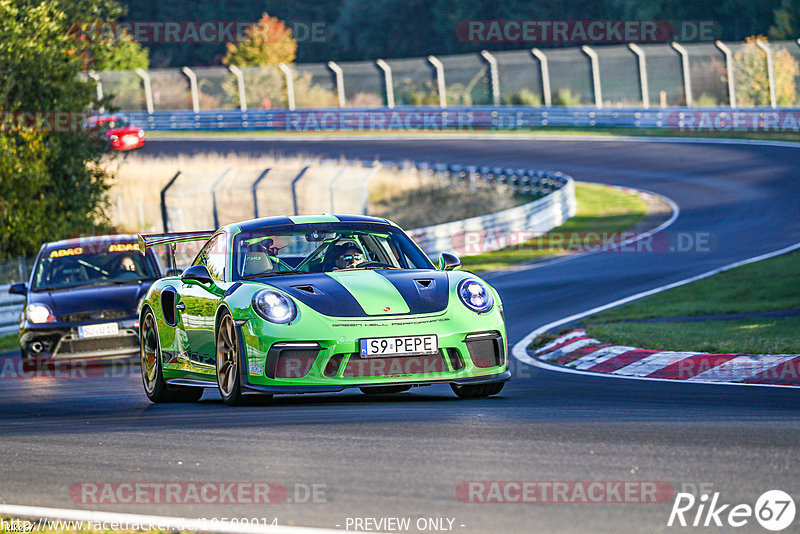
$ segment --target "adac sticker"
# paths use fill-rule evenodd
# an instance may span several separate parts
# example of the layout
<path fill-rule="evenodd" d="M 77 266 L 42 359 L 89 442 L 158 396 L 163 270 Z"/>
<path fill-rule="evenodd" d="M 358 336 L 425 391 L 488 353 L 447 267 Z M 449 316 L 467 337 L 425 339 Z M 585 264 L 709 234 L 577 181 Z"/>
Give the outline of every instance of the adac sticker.
<path fill-rule="evenodd" d="M 49 258 L 79 255 L 83 254 L 83 247 L 76 247 L 74 248 L 63 249 L 55 250 L 51 251 Z"/>
<path fill-rule="evenodd" d="M 262 375 L 263 373 L 263 366 L 259 364 L 255 363 L 250 363 L 249 366 L 249 374 L 252 375 Z"/>

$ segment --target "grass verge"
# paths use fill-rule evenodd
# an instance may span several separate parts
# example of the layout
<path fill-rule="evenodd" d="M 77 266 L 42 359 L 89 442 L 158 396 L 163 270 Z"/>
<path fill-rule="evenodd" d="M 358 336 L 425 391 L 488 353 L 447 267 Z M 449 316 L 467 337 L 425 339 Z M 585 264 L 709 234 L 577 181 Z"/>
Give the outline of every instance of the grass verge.
<path fill-rule="evenodd" d="M 0 335 L 0 353 L 9 352 L 19 349 L 19 339 L 17 333 L 12 334 Z"/>
<path fill-rule="evenodd" d="M 587 244 L 583 237 L 590 232 L 610 234 L 629 231 L 646 216 L 647 204 L 640 196 L 629 191 L 603 185 L 580 182 L 576 182 L 577 214 L 562 225 L 535 239 L 518 246 L 514 246 L 496 251 L 461 258 L 463 268 L 475 272 L 479 272 L 504 268 L 521 263 L 553 256 L 577 252 L 575 248 L 576 242 L 570 239 L 574 236 L 582 236 L 580 243 Z"/>
<path fill-rule="evenodd" d="M 800 309 L 800 251 L 739 267 L 699 281 L 666 291 L 621 307 L 605 311 L 583 320 L 590 335 L 607 343 L 621 344 L 649 349 L 727 353 L 731 352 L 761 354 L 800 353 L 800 317 L 742 317 L 723 321 L 716 317 L 705 320 L 704 316 L 761 312 L 775 312 Z M 669 322 L 670 317 L 697 317 L 695 321 Z M 658 322 L 634 322 L 640 319 L 668 318 Z"/>

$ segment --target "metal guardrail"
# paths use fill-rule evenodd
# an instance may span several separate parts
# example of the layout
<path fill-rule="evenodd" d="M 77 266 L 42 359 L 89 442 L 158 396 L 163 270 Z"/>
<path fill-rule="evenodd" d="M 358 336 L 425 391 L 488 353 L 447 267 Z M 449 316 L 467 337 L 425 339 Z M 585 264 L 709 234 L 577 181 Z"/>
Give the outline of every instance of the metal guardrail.
<path fill-rule="evenodd" d="M 5 334 L 17 331 L 19 327 L 19 318 L 22 311 L 25 299 L 22 296 L 9 294 L 8 291 L 9 285 L 0 285 L 0 334 Z"/>
<path fill-rule="evenodd" d="M 599 109 L 595 107 L 476 106 L 439 108 L 417 106 L 388 108 L 320 108 L 290 111 L 285 109 L 240 111 L 228 110 L 194 112 L 190 111 L 123 112 L 119 113 L 135 125 L 151 131 L 207 131 L 256 130 L 295 132 L 386 131 L 516 130 L 546 127 L 615 127 L 669 129 L 680 131 L 800 131 L 800 108 L 782 108 L 777 110 L 767 107 L 740 109 L 713 107 L 694 108 L 672 107 L 654 109 L 636 108 Z"/>

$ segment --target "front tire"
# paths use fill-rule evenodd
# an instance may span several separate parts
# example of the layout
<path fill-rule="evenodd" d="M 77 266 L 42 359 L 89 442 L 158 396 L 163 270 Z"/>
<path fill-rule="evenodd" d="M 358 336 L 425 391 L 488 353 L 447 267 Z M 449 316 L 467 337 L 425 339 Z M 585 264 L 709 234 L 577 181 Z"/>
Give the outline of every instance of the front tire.
<path fill-rule="evenodd" d="M 203 393 L 203 389 L 194 387 L 178 386 L 171 387 L 167 385 L 163 376 L 161 352 L 156 321 L 153 312 L 148 309 L 141 324 L 140 335 L 140 358 L 142 379 L 145 392 L 151 402 L 156 403 L 194 402 L 199 400 Z"/>
<path fill-rule="evenodd" d="M 241 374 L 239 370 L 241 360 L 240 355 L 238 334 L 233 320 L 230 314 L 226 312 L 220 319 L 217 337 L 216 361 L 217 379 L 219 390 L 224 403 L 229 406 L 240 405 L 242 400 Z"/>
<path fill-rule="evenodd" d="M 503 388 L 506 382 L 495 382 L 485 384 L 465 385 L 451 384 L 451 387 L 454 393 L 460 398 L 483 398 L 498 394 Z"/>

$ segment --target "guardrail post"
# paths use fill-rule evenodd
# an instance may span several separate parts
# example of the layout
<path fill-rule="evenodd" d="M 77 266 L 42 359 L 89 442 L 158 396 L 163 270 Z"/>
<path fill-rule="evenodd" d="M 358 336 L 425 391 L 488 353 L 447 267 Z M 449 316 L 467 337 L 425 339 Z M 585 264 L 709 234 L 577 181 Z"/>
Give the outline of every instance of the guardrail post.
<path fill-rule="evenodd" d="M 102 101 L 104 95 L 103 92 L 103 88 L 101 80 L 98 74 L 94 71 L 89 71 L 87 74 L 90 79 L 94 80 L 96 87 L 96 94 L 98 101 Z M 99 108 L 100 113 L 104 113 L 104 105 Z"/>
<path fill-rule="evenodd" d="M 432 55 L 429 55 L 427 59 L 436 70 L 437 87 L 439 95 L 440 108 L 446 108 L 447 104 L 446 95 L 446 89 L 444 67 L 443 63 L 439 59 Z"/>
<path fill-rule="evenodd" d="M 363 215 L 368 215 L 368 206 L 369 200 L 368 189 L 368 185 L 371 180 L 375 176 L 382 166 L 379 161 L 375 161 L 372 168 L 363 181 L 361 185 L 362 189 L 362 211 Z"/>
<path fill-rule="evenodd" d="M 589 57 L 591 66 L 593 83 L 593 89 L 595 102 L 595 106 L 599 109 L 603 108 L 603 103 L 599 67 L 598 54 L 587 45 L 581 46 L 581 50 Z"/>
<path fill-rule="evenodd" d="M 689 64 L 688 51 L 683 46 L 676 42 L 671 43 L 672 48 L 676 50 L 681 57 L 682 71 L 686 104 L 687 107 L 692 106 L 693 102 L 691 87 L 691 80 Z"/>
<path fill-rule="evenodd" d="M 299 209 L 297 196 L 296 185 L 302 177 L 311 166 L 306 166 L 300 171 L 296 177 L 292 180 L 291 185 L 291 190 L 293 203 L 294 215 L 299 215 Z"/>
<path fill-rule="evenodd" d="M 240 109 L 243 113 L 247 111 L 246 95 L 244 78 L 243 73 L 239 67 L 231 64 L 228 68 L 233 75 L 237 77 L 238 94 Z"/>
<path fill-rule="evenodd" d="M 327 64 L 328 68 L 333 72 L 335 76 L 337 93 L 338 101 L 338 105 L 340 108 L 344 108 L 346 104 L 345 91 L 343 80 L 343 71 L 339 65 L 333 61 L 329 61 Z"/>
<path fill-rule="evenodd" d="M 649 109 L 649 86 L 647 76 L 647 69 L 645 52 L 641 47 L 634 43 L 629 43 L 629 49 L 638 57 L 638 64 L 642 105 L 644 109 Z"/>
<path fill-rule="evenodd" d="M 216 192 L 219 185 L 224 179 L 231 169 L 225 169 L 217 179 L 212 185 L 211 189 L 212 201 L 212 206 L 214 225 L 214 230 L 220 227 L 218 215 L 217 205 L 217 201 Z"/>
<path fill-rule="evenodd" d="M 385 91 L 387 102 L 387 108 L 394 108 L 395 106 L 392 72 L 390 65 L 382 59 L 376 60 L 376 65 L 383 71 L 384 75 Z"/>
<path fill-rule="evenodd" d="M 138 76 L 143 80 L 143 84 L 145 95 L 146 108 L 148 114 L 153 114 L 154 111 L 153 98 L 150 78 L 148 72 L 140 68 L 135 69 L 135 71 Z"/>
<path fill-rule="evenodd" d="M 715 43 L 717 47 L 725 56 L 727 79 L 729 98 L 729 104 L 731 108 L 736 108 L 736 98 L 734 78 L 734 74 L 733 55 L 731 50 L 722 41 L 718 40 Z"/>
<path fill-rule="evenodd" d="M 768 44 L 760 40 L 754 41 L 758 47 L 765 52 L 767 61 L 767 69 L 770 97 L 770 104 L 771 108 L 777 108 L 776 92 L 774 74 L 773 54 L 771 49 Z"/>
<path fill-rule="evenodd" d="M 540 69 L 542 80 L 543 104 L 548 107 L 552 106 L 552 97 L 550 83 L 549 65 L 548 60 L 544 52 L 537 48 L 533 48 L 531 52 L 538 60 L 540 64 Z"/>
<path fill-rule="evenodd" d="M 194 113 L 199 113 L 200 110 L 199 105 L 199 97 L 198 92 L 197 79 L 195 73 L 188 67 L 184 66 L 181 70 L 186 75 L 189 80 L 190 84 L 190 89 L 192 100 L 192 106 Z"/>
<path fill-rule="evenodd" d="M 169 181 L 161 191 L 160 194 L 161 207 L 162 221 L 164 233 L 169 233 L 169 226 L 168 221 L 169 219 L 166 204 L 166 193 L 168 189 L 172 186 L 181 173 L 179 170 Z"/>
<path fill-rule="evenodd" d="M 280 63 L 279 66 L 280 70 L 285 74 L 286 80 L 286 84 L 288 107 L 290 111 L 295 111 L 295 97 L 293 79 L 293 74 L 291 68 L 284 63 Z"/>
<path fill-rule="evenodd" d="M 266 177 L 271 168 L 266 168 L 258 177 L 253 183 L 251 187 L 252 194 L 253 198 L 254 214 L 254 218 L 259 218 L 258 202 L 257 193 L 257 189 L 258 185 L 262 179 Z"/>
<path fill-rule="evenodd" d="M 329 208 L 331 213 L 335 213 L 334 204 L 334 200 L 335 184 L 343 174 L 346 168 L 345 166 L 341 166 L 336 173 L 329 183 Z"/>
<path fill-rule="evenodd" d="M 493 54 L 485 50 L 480 52 L 482 57 L 486 60 L 489 65 L 490 69 L 491 90 L 493 99 L 493 103 L 496 107 L 500 105 L 500 92 L 498 68 L 497 61 Z"/>

